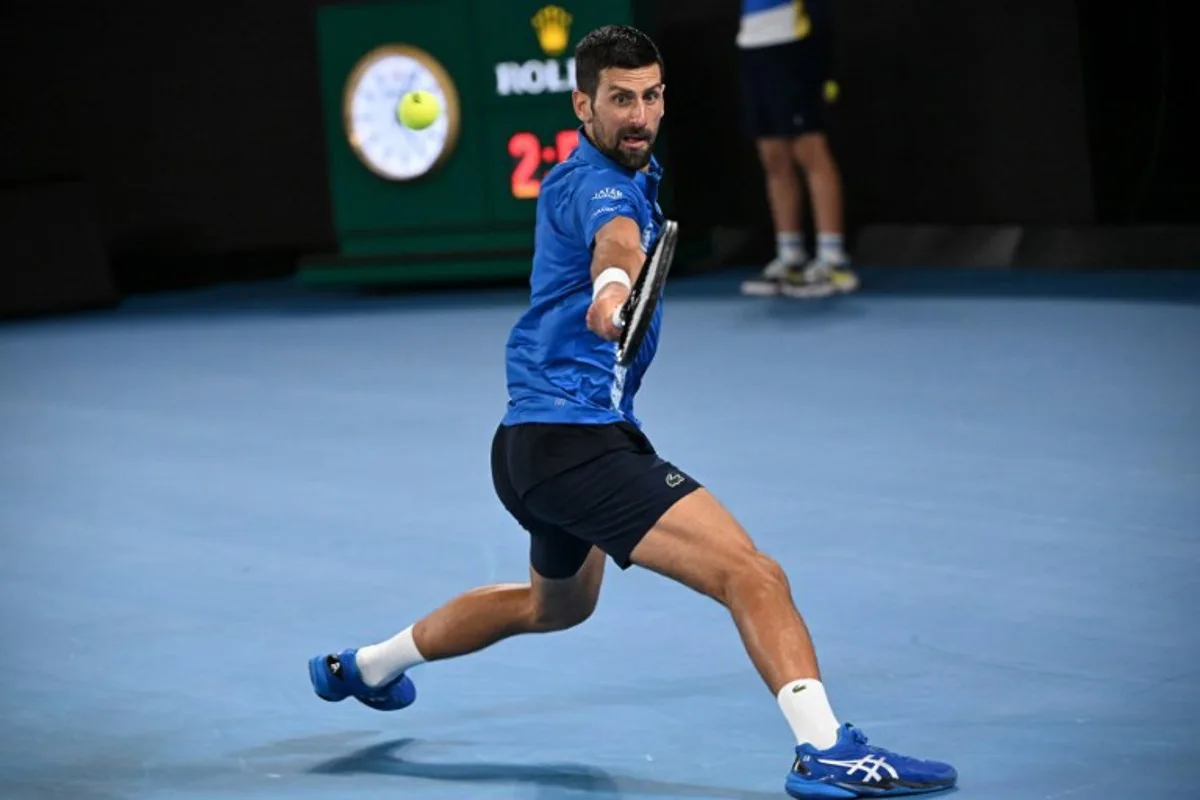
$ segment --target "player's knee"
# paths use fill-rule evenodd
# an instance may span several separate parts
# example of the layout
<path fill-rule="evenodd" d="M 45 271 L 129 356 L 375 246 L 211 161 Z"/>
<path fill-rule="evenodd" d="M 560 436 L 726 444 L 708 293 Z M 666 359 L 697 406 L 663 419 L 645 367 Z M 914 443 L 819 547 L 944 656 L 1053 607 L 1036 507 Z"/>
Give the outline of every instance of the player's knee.
<path fill-rule="evenodd" d="M 786 594 L 790 596 L 790 585 L 786 573 L 778 562 L 769 556 L 759 551 L 749 551 L 730 564 L 718 600 L 729 606 L 739 597 L 744 597 L 747 593 L 760 594 Z"/>
<path fill-rule="evenodd" d="M 772 588 L 787 591 L 790 595 L 790 585 L 788 577 L 784 569 L 776 560 L 765 554 L 757 553 L 759 576 L 761 580 Z"/>
<path fill-rule="evenodd" d="M 591 616 L 596 606 L 595 600 L 591 598 L 583 598 L 576 602 L 556 604 L 552 606 L 546 605 L 536 605 L 532 608 L 530 627 L 534 632 L 543 633 L 563 631 L 581 624 Z"/>

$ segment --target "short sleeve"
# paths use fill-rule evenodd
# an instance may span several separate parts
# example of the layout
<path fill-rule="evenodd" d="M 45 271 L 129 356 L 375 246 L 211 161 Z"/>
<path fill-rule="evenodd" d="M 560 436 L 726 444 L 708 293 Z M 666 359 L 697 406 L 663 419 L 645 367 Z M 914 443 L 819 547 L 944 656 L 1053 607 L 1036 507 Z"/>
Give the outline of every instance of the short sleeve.
<path fill-rule="evenodd" d="M 624 216 L 631 218 L 641 227 L 644 223 L 637 185 L 626 177 L 613 172 L 604 171 L 591 174 L 579 184 L 573 199 L 573 212 L 586 246 L 590 248 L 599 229 L 615 217 Z"/>

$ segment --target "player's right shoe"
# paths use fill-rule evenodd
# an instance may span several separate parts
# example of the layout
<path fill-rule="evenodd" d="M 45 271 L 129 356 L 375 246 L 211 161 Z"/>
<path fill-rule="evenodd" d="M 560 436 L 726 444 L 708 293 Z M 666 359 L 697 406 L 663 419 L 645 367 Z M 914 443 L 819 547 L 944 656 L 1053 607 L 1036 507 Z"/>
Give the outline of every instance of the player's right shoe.
<path fill-rule="evenodd" d="M 837 742 L 827 750 L 818 750 L 807 744 L 796 747 L 796 759 L 784 785 L 788 794 L 800 800 L 815 800 L 887 797 L 927 793 L 949 789 L 957 783 L 957 771 L 949 764 L 903 756 L 868 744 L 866 734 L 849 724 L 844 724 L 840 730 Z"/>
<path fill-rule="evenodd" d="M 314 656 L 309 662 L 310 679 L 315 693 L 322 699 L 331 702 L 339 702 L 351 696 L 361 703 L 376 710 L 389 711 L 402 709 L 412 704 L 416 698 L 416 689 L 411 679 L 404 674 L 379 687 L 370 687 L 364 682 L 355 658 L 356 650 L 346 650 L 341 653 Z"/>

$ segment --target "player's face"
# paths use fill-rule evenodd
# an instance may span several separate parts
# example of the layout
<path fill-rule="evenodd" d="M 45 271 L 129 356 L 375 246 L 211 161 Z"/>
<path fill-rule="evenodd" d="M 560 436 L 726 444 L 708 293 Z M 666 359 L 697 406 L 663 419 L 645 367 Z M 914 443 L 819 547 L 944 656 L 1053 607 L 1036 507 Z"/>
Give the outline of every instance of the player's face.
<path fill-rule="evenodd" d="M 632 69 L 609 68 L 602 70 L 596 96 L 592 98 L 580 92 L 575 93 L 575 109 L 594 145 L 611 158 L 626 167 L 635 170 L 643 169 L 649 163 L 664 111 L 664 87 L 659 66 L 655 64 L 647 67 Z"/>

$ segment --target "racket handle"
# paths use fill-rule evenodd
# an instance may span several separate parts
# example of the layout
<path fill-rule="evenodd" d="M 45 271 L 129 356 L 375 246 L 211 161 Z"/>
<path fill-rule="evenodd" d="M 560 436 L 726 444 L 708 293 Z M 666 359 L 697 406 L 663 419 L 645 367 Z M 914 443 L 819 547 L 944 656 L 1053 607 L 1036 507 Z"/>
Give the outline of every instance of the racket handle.
<path fill-rule="evenodd" d="M 623 316 L 624 306 L 619 306 L 613 311 L 612 320 L 614 326 L 620 329 L 624 328 L 625 321 Z"/>

